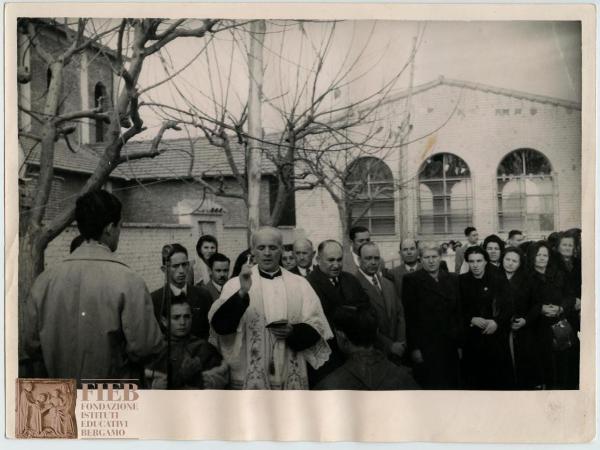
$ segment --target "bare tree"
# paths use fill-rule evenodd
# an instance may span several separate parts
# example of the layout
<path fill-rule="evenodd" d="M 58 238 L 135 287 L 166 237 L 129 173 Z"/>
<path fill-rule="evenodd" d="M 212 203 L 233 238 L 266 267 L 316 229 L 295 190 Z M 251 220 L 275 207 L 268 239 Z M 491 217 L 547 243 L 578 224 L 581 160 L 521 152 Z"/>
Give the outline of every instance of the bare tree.
<path fill-rule="evenodd" d="M 39 135 L 24 129 L 19 131 L 19 138 L 34 139 L 40 146 L 39 173 L 30 210 L 25 219 L 19 238 L 19 299 L 22 305 L 36 276 L 44 269 L 44 251 L 49 243 L 74 220 L 74 201 L 65 203 L 57 215 L 50 220 L 45 220 L 46 206 L 50 198 L 54 173 L 54 161 L 55 145 L 58 140 L 65 139 L 75 130 L 77 121 L 87 119 L 104 121 L 108 127 L 108 137 L 96 167 L 81 189 L 80 194 L 100 188 L 105 184 L 113 170 L 125 161 L 155 157 L 161 153 L 160 142 L 167 129 L 180 129 L 176 121 L 168 120 L 163 123 L 148 150 L 133 154 L 122 154 L 123 145 L 146 129 L 140 113 L 139 98 L 143 89 L 139 84 L 139 78 L 146 61 L 174 40 L 188 37 L 203 38 L 237 25 L 214 19 L 195 20 L 123 19 L 101 32 L 96 31 L 95 21 L 91 19 L 79 19 L 74 27 L 63 25 L 62 29 L 66 33 L 67 45 L 59 51 L 50 49 L 40 37 L 40 30 L 48 21 L 22 19 L 19 23 L 20 30 L 27 39 L 29 50 L 36 53 L 48 68 L 49 84 L 43 100 L 42 111 L 26 110 L 21 104 L 19 109 L 39 124 Z M 75 58 L 89 51 L 106 56 L 114 73 L 118 76 L 120 89 L 113 104 L 107 110 L 100 106 L 90 109 L 63 111 L 60 107 L 61 99 L 68 88 L 64 81 L 65 71 Z M 26 83 L 30 80 L 28 70 L 18 67 L 19 82 Z M 111 52 L 101 43 L 108 40 L 115 43 Z"/>
<path fill-rule="evenodd" d="M 381 67 L 387 55 L 384 48 L 376 49 L 377 58 L 373 59 L 371 42 L 376 24 L 363 36 L 356 36 L 348 23 L 342 32 L 338 22 L 269 21 L 264 46 L 266 70 L 262 101 L 270 117 L 270 127 L 273 131 L 262 137 L 252 135 L 247 126 L 247 99 L 230 93 L 232 72 L 241 70 L 231 62 L 218 62 L 224 52 L 215 51 L 211 68 L 222 67 L 220 74 L 221 89 L 215 88 L 211 82 L 205 91 L 196 86 L 192 90 L 173 82 L 175 89 L 186 108 L 176 108 L 153 102 L 143 104 L 155 108 L 166 119 L 176 120 L 200 128 L 210 142 L 224 151 L 240 190 L 234 195 L 248 203 L 248 181 L 246 173 L 247 166 L 237 167 L 231 155 L 233 141 L 243 145 L 247 156 L 249 140 L 262 142 L 263 157 L 271 163 L 278 181 L 274 204 L 270 216 L 261 218 L 263 223 L 278 226 L 289 200 L 295 191 L 312 189 L 323 184 L 324 177 L 309 173 L 308 168 L 317 167 L 326 159 L 339 160 L 339 154 L 367 148 L 370 141 L 372 149 L 381 144 L 381 120 L 390 120 L 380 116 L 379 111 L 387 96 L 395 87 L 413 59 L 417 50 L 415 45 L 406 61 L 399 62 L 397 67 L 387 70 L 388 76 L 374 87 L 364 81 Z M 256 34 L 239 28 L 231 31 L 231 43 L 238 47 L 239 54 L 248 54 L 248 46 L 256 42 Z M 393 140 L 399 137 L 398 131 L 383 140 L 383 145 L 393 149 Z M 363 95 L 348 95 L 357 87 L 361 87 Z M 213 188 L 214 195 L 231 196 L 228 192 L 218 191 Z M 296 170 L 298 162 L 308 162 L 301 171 Z M 204 101 L 196 102 L 189 100 L 194 94 Z M 333 153 L 331 158 L 323 155 Z M 233 54 L 234 48 L 226 54 Z"/>

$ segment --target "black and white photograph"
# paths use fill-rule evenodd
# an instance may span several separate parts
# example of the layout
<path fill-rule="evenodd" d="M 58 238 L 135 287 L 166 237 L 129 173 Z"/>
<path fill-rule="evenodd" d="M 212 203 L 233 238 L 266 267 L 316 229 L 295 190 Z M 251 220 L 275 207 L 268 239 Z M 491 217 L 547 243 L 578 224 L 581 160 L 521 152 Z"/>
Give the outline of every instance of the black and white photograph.
<path fill-rule="evenodd" d="M 18 18 L 19 197 L 19 376 L 86 379 L 135 379 L 147 389 L 315 389 L 354 390 L 447 389 L 492 390 L 577 389 L 579 382 L 579 330 L 581 302 L 581 31 L 579 22 L 457 22 L 168 19 Z"/>
<path fill-rule="evenodd" d="M 584 228 L 585 156 L 582 113 L 583 37 L 581 20 L 426 20 L 318 18 L 300 14 L 295 18 L 180 17 L 18 16 L 14 70 L 18 148 L 6 147 L 18 161 L 18 272 L 15 320 L 19 379 L 75 379 L 78 390 L 88 382 L 133 382 L 142 391 L 251 391 L 512 391 L 515 397 L 546 391 L 579 391 L 587 353 L 582 352 L 582 315 L 595 314 L 593 296 L 581 295 L 586 264 L 594 250 L 594 230 Z"/>

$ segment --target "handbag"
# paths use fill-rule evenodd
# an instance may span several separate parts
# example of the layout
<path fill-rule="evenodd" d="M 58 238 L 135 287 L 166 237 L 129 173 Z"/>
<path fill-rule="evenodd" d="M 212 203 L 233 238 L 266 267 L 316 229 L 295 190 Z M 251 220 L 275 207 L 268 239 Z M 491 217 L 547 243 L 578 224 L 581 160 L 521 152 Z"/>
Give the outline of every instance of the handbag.
<path fill-rule="evenodd" d="M 572 347 L 573 343 L 573 329 L 567 319 L 563 318 L 556 323 L 551 326 L 553 334 L 553 349 L 556 351 L 563 351 Z"/>

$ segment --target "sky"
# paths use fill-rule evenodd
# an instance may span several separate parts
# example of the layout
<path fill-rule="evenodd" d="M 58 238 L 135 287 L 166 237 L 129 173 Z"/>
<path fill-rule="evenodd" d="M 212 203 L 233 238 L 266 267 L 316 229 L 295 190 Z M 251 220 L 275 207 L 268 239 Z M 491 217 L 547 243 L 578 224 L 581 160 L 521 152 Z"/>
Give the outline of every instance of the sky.
<path fill-rule="evenodd" d="M 367 97 L 395 79 L 394 91 L 409 87 L 411 68 L 414 76 L 413 85 L 428 83 L 440 76 L 581 102 L 581 30 L 578 22 L 512 21 L 508 22 L 454 21 L 417 22 L 405 21 L 352 21 L 332 23 L 305 23 L 300 27 L 297 22 L 268 21 L 263 54 L 265 68 L 264 95 L 268 100 L 263 106 L 263 120 L 266 133 L 281 128 L 282 124 L 278 109 L 289 108 L 294 95 L 302 90 L 301 98 L 308 98 L 307 91 L 302 91 L 303 82 L 309 80 L 315 69 L 315 54 L 328 41 L 329 45 L 317 90 L 326 88 L 337 75 L 347 69 L 345 81 L 354 80 L 329 96 L 331 105 Z M 192 104 L 207 113 L 219 112 L 214 103 L 224 105 L 237 117 L 247 97 L 249 79 L 246 56 L 250 35 L 243 31 L 217 33 L 203 52 L 207 40 L 190 38 L 173 41 L 162 55 L 162 61 L 157 57 L 148 61 L 140 78 L 140 86 L 149 86 L 165 78 L 164 65 L 168 66 L 171 73 L 186 65 L 197 54 L 201 55 L 177 76 L 174 83 L 166 83 L 146 94 L 145 99 L 189 109 Z M 145 111 L 143 117 L 150 130 L 135 139 L 151 139 L 162 120 L 155 112 Z M 418 44 L 413 66 L 409 64 L 414 38 Z"/>

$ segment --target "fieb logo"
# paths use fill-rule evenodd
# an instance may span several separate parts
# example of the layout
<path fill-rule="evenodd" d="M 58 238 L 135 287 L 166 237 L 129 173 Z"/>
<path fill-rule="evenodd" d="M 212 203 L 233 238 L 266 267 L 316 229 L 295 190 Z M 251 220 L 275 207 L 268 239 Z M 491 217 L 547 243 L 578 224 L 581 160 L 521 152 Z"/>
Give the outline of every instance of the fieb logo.
<path fill-rule="evenodd" d="M 139 398 L 139 394 L 137 392 L 138 386 L 134 383 L 102 383 L 82 383 L 82 391 L 83 401 L 135 401 Z"/>

